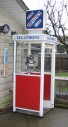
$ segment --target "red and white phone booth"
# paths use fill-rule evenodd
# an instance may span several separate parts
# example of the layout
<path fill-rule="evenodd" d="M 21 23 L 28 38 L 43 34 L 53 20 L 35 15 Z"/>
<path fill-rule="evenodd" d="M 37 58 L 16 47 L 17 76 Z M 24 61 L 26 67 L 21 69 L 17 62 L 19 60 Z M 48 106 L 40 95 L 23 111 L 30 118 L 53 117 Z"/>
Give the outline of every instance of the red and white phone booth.
<path fill-rule="evenodd" d="M 13 35 L 14 47 L 14 76 L 13 93 L 13 112 L 18 111 L 18 110 L 28 114 L 28 112 L 36 115 L 37 113 L 41 118 L 44 114 L 44 109 L 49 109 L 54 108 L 54 89 L 55 73 L 55 44 L 57 41 L 57 39 L 55 37 L 44 34 L 27 34 L 23 35 Z M 40 44 L 41 46 L 41 50 L 40 48 L 41 54 L 40 52 L 41 58 L 41 68 L 40 72 L 33 72 L 35 71 L 27 72 L 28 71 L 19 73 L 16 72 L 16 64 L 17 64 L 16 60 L 17 52 L 16 45 L 18 41 L 24 43 L 24 42 L 30 44 Z M 45 50 L 46 46 L 50 46 L 52 50 L 51 57 L 51 72 L 49 73 L 45 72 L 44 69 L 44 64 L 46 60 L 46 58 L 44 62 Z"/>

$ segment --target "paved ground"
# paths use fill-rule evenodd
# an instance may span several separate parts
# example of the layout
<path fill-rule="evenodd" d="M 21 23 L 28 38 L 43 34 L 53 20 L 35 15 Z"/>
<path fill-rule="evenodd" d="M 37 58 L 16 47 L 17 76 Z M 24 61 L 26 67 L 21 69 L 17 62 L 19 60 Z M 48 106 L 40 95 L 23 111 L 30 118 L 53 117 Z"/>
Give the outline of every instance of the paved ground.
<path fill-rule="evenodd" d="M 0 127 L 68 127 L 68 109 L 64 109 L 56 108 L 52 111 L 51 111 L 43 118 L 31 116 L 26 115 L 22 114 L 9 112 L 5 114 L 0 114 Z"/>

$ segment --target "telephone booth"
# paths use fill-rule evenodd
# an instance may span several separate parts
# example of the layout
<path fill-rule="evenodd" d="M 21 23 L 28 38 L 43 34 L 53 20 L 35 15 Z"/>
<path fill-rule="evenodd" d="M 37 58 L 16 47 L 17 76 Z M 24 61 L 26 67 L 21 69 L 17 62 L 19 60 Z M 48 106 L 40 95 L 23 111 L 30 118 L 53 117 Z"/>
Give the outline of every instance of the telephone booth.
<path fill-rule="evenodd" d="M 17 112 L 16 111 L 33 115 L 37 115 L 41 117 L 44 115 L 45 111 L 45 110 L 54 108 L 54 90 L 55 72 L 55 44 L 57 41 L 56 37 L 51 36 L 44 34 L 27 34 L 23 35 L 13 35 L 14 47 L 14 72 L 13 95 L 13 112 Z M 21 62 L 21 69 L 22 68 L 20 72 L 18 72 L 16 71 L 17 67 L 17 51 L 19 47 L 17 49 L 17 47 L 20 42 L 22 50 L 26 45 L 28 51 L 26 56 L 25 54 Z M 22 61 L 24 61 L 24 57 L 26 57 L 24 64 L 23 65 Z M 22 58 L 23 54 L 23 52 L 21 56 Z M 23 66 L 26 65 L 26 67 Z M 33 52 L 34 51 L 36 52 Z"/>

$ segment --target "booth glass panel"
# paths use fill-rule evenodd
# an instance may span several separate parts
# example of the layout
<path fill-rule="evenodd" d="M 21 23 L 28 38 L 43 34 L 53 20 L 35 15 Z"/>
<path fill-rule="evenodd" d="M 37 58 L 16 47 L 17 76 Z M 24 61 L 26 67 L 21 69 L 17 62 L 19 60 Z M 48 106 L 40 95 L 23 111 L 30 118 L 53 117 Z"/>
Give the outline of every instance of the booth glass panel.
<path fill-rule="evenodd" d="M 44 60 L 44 72 L 50 72 L 51 74 L 51 65 L 52 53 L 52 48 L 49 48 L 45 47 Z M 38 56 L 38 65 L 40 71 L 41 65 L 41 53 L 39 51 Z"/>
<path fill-rule="evenodd" d="M 47 72 L 51 72 L 51 65 L 52 53 L 52 48 L 51 47 L 47 47 L 47 45 L 45 45 L 45 49 L 44 62 L 44 71 Z"/>
<path fill-rule="evenodd" d="M 24 44 L 26 43 L 21 44 L 23 43 L 21 42 L 17 42 L 16 45 L 16 73 L 29 72 L 34 72 L 32 71 L 36 72 L 40 72 L 41 70 L 40 66 L 42 65 L 40 64 L 39 63 L 39 55 L 41 51 L 41 50 L 40 47 L 41 49 L 41 44 L 36 44 L 38 43 L 34 44 L 31 44 L 30 50 L 29 52 L 29 48 L 27 47 L 29 47 L 29 43 Z M 30 62 L 32 63 L 29 63 Z"/>
<path fill-rule="evenodd" d="M 39 60 L 38 57 L 39 59 L 39 54 L 41 50 L 41 44 L 31 44 L 31 53 L 33 57 L 34 65 L 33 71 L 35 72 L 39 72 L 37 73 L 41 72 L 41 69 L 39 64 Z"/>

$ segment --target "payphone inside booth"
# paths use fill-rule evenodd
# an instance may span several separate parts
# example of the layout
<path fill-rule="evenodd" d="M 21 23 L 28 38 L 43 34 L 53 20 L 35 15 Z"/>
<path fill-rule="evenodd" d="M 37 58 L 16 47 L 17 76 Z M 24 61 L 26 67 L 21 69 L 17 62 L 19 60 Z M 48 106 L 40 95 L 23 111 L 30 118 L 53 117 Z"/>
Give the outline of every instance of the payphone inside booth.
<path fill-rule="evenodd" d="M 55 71 L 55 45 L 56 41 L 57 41 L 55 37 L 43 34 L 26 34 L 24 35 L 13 35 L 14 47 L 14 76 L 13 93 L 13 112 L 18 111 L 18 110 L 28 114 L 37 115 L 41 117 L 44 115 L 44 110 L 45 110 L 49 109 L 54 108 L 54 89 Z M 22 68 L 20 72 L 17 72 L 17 43 L 19 42 L 24 45 L 23 48 L 24 48 L 26 44 L 27 46 L 28 51 L 27 55 L 24 55 L 25 59 L 24 66 L 21 61 L 21 64 Z M 48 55 L 48 50 L 50 51 Z"/>

